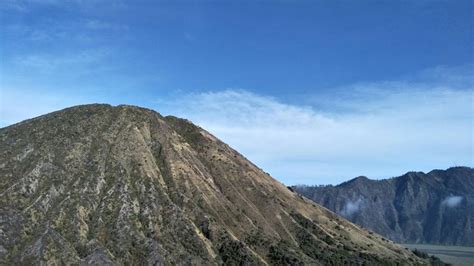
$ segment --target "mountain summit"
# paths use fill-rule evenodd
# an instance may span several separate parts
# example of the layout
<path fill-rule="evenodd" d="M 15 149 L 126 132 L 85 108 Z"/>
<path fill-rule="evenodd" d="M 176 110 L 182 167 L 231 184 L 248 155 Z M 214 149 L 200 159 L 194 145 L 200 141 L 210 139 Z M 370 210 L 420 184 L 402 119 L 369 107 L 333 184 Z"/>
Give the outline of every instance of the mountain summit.
<path fill-rule="evenodd" d="M 35 263 L 124 265 L 131 264 L 166 265 L 171 264 L 229 264 L 233 265 L 298 264 L 336 264 L 427 263 L 409 251 L 375 234 L 360 228 L 322 207 L 292 192 L 214 136 L 189 121 L 170 116 L 164 117 L 151 110 L 131 106 L 85 105 L 66 109 L 0 129 L 0 264 Z"/>

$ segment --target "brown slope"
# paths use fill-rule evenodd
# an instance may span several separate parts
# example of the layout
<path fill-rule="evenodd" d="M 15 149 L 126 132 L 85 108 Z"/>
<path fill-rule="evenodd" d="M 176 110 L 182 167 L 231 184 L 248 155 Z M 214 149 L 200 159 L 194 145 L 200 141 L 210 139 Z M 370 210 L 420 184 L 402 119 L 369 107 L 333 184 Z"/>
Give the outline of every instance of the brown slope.
<path fill-rule="evenodd" d="M 410 252 L 335 215 L 326 209 L 296 195 L 221 141 L 188 121 L 172 117 L 164 117 L 153 111 L 131 106 L 88 105 L 70 108 L 17 124 L 0 130 L 0 261 L 25 263 L 42 261 L 63 263 L 158 264 L 340 264 L 346 262 L 354 264 L 391 262 L 408 263 L 425 263 Z"/>

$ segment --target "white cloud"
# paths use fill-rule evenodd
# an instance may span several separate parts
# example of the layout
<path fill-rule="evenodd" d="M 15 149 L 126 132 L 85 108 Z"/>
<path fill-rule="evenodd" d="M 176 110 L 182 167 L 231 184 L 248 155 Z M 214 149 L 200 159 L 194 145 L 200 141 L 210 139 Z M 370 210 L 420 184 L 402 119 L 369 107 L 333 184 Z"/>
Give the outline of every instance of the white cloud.
<path fill-rule="evenodd" d="M 344 107 L 351 111 L 333 112 L 327 108 L 322 111 L 310 106 L 298 106 L 285 103 L 276 99 L 242 90 L 234 90 L 200 93 L 184 96 L 179 96 L 180 100 L 164 101 L 156 108 L 181 117 L 186 117 L 209 131 L 229 144 L 277 178 L 288 184 L 297 184 L 306 183 L 313 184 L 338 183 L 354 176 L 365 175 L 377 178 L 397 176 L 411 170 L 419 170 L 426 171 L 458 165 L 472 165 L 473 151 L 473 89 L 461 90 L 444 86 L 434 87 L 419 83 L 390 83 L 383 82 L 355 90 L 351 88 L 355 98 L 349 99 L 334 97 L 325 99 L 326 103 Z"/>
<path fill-rule="evenodd" d="M 360 198 L 355 201 L 347 201 L 340 213 L 343 216 L 347 218 L 351 217 L 353 215 L 359 211 L 363 206 L 364 202 L 361 198 Z"/>
<path fill-rule="evenodd" d="M 462 202 L 463 198 L 462 196 L 451 196 L 453 195 L 446 197 L 441 203 L 442 206 L 446 206 L 450 208 L 456 207 Z"/>

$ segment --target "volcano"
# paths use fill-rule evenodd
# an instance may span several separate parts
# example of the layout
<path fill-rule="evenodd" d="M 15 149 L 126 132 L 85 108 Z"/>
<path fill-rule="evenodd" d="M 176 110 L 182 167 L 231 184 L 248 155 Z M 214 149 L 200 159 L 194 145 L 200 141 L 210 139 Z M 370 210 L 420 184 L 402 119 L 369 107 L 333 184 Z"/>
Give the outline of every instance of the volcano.
<path fill-rule="evenodd" d="M 171 265 L 175 264 L 198 265 L 275 265 L 410 264 L 428 264 L 410 251 L 374 233 L 359 227 L 319 205 L 295 193 L 260 169 L 240 154 L 208 132 L 186 120 L 170 116 L 165 117 L 152 110 L 131 106 L 115 106 L 95 104 L 73 107 L 28 120 L 0 129 L 0 264 L 30 264 Z"/>

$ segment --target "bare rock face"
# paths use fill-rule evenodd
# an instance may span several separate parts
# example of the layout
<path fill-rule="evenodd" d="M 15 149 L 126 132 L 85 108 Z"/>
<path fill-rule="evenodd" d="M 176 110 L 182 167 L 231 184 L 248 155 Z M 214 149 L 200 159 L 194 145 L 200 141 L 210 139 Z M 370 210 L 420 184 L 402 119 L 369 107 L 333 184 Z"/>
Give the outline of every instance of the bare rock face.
<path fill-rule="evenodd" d="M 459 245 L 474 246 L 474 169 L 467 167 L 455 167 L 445 170 L 434 170 L 426 174 L 421 172 L 410 172 L 402 176 L 385 180 L 371 180 L 365 177 L 359 177 L 336 186 L 311 187 L 305 186 L 293 187 L 294 190 L 335 212 L 340 214 L 355 223 L 371 230 L 399 243 L 423 243 L 449 245 Z"/>
<path fill-rule="evenodd" d="M 377 235 L 362 229 L 289 190 L 228 146 L 204 130 L 183 119 L 162 116 L 154 111 L 130 106 L 88 105 L 66 109 L 0 129 L 0 264 L 42 264 L 127 265 L 131 264 L 160 265 L 178 264 L 211 265 L 217 264 L 244 265 L 287 264 L 379 264 L 383 263 L 422 264 L 427 263 L 409 251 Z"/>

